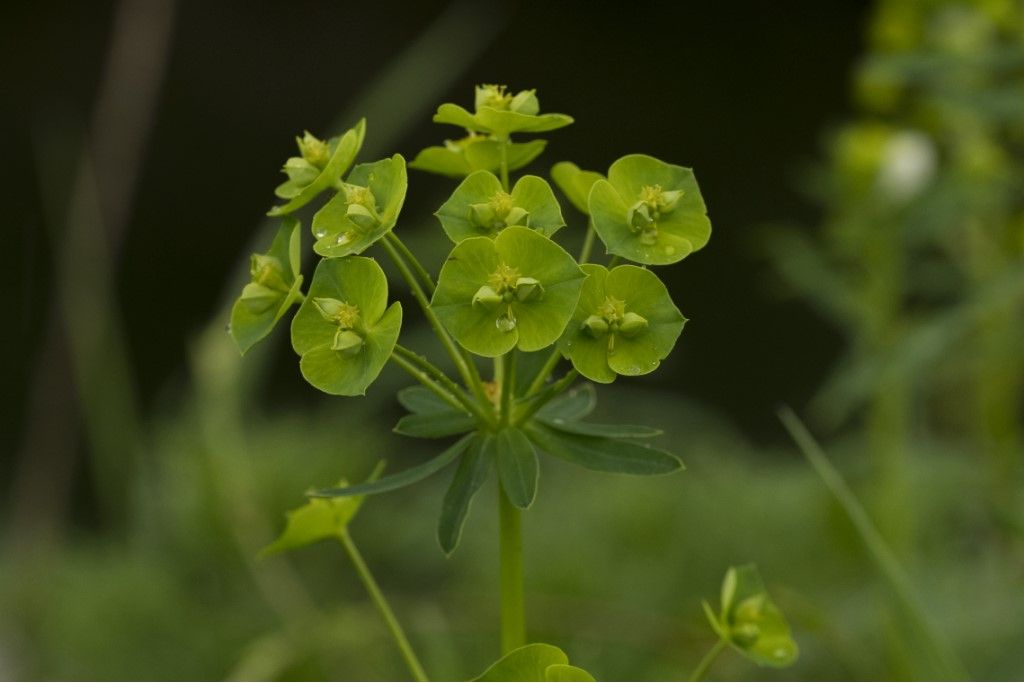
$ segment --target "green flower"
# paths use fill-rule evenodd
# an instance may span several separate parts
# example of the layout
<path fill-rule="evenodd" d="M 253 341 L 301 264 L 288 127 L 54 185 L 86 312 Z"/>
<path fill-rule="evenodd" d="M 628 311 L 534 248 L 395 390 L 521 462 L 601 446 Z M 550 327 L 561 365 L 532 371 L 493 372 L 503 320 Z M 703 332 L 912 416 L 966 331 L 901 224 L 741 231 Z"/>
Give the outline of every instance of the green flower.
<path fill-rule="evenodd" d="M 388 289 L 386 275 L 374 260 L 362 257 L 323 259 L 316 269 L 306 298 L 292 322 L 291 335 L 293 348 L 301 356 L 300 367 L 302 374 L 311 385 L 329 394 L 349 396 L 362 395 L 378 375 L 389 358 L 398 338 L 402 319 L 402 307 L 397 301 L 387 308 Z"/>
<path fill-rule="evenodd" d="M 296 138 L 301 156 L 288 158 L 282 170 L 290 178 L 276 188 L 275 193 L 280 198 L 288 200 L 285 204 L 273 207 L 267 215 L 276 216 L 291 213 L 308 203 L 324 190 L 334 185 L 353 163 L 361 147 L 365 134 L 365 119 L 361 119 L 356 125 L 339 138 L 332 138 L 325 142 L 306 132 L 303 138 Z"/>
<path fill-rule="evenodd" d="M 492 236 L 509 226 L 515 225 L 532 228 L 548 238 L 565 224 L 559 205 L 546 181 L 536 176 L 528 175 L 519 179 L 510 193 L 503 191 L 501 183 L 495 175 L 488 171 L 478 171 L 467 177 L 435 214 L 439 219 L 446 234 L 456 243 L 468 238 L 485 235 Z"/>
<path fill-rule="evenodd" d="M 571 256 L 551 240 L 527 228 L 515 226 L 501 231 L 494 240 L 483 237 L 468 238 L 457 244 L 443 265 L 431 306 L 456 340 L 471 352 L 488 357 L 497 357 L 516 347 L 523 351 L 535 351 L 552 344 L 562 333 L 579 299 L 584 274 Z"/>
<path fill-rule="evenodd" d="M 740 654 L 761 666 L 785 667 L 794 663 L 798 656 L 798 646 L 792 637 L 790 627 L 785 617 L 768 594 L 756 566 L 751 564 L 738 567 L 731 567 L 726 574 L 721 590 L 721 611 L 717 616 L 707 602 L 703 604 L 706 615 L 716 633 L 731 644 Z"/>
<path fill-rule="evenodd" d="M 592 171 L 583 170 L 571 162 L 559 162 L 552 167 L 550 173 L 551 177 L 577 210 L 585 214 L 589 214 L 588 200 L 591 189 L 596 182 L 605 178 L 602 174 Z"/>
<path fill-rule="evenodd" d="M 677 262 L 707 244 L 711 229 L 704 202 L 691 169 L 665 163 L 647 155 L 628 155 L 614 162 L 609 170 L 608 179 L 595 181 L 590 193 L 588 205 L 595 229 L 607 248 L 608 252 L 641 264 L 664 265 Z"/>
<path fill-rule="evenodd" d="M 356 166 L 335 196 L 314 215 L 312 228 L 315 239 L 314 250 L 323 257 L 340 257 L 352 254 L 360 254 L 394 227 L 404 202 L 407 189 L 407 177 L 404 157 L 396 153 L 392 158 Z"/>
<path fill-rule="evenodd" d="M 652 372 L 673 348 L 686 320 L 673 303 L 665 286 L 652 271 L 632 265 L 619 266 L 609 271 L 601 265 L 585 264 L 581 268 L 588 274 L 575 313 L 559 343 L 562 352 L 582 375 L 597 382 L 610 383 L 619 375 L 637 376 Z"/>
<path fill-rule="evenodd" d="M 268 252 L 252 255 L 250 265 L 250 280 L 232 307 L 229 330 L 241 353 L 245 353 L 254 345 L 269 334 L 278 321 L 294 302 L 302 298 L 301 289 L 303 278 L 300 272 L 300 226 L 297 220 L 289 217 L 283 221 Z"/>
<path fill-rule="evenodd" d="M 451 103 L 441 104 L 432 120 L 437 123 L 457 125 L 471 131 L 490 134 L 503 141 L 512 133 L 525 132 L 539 133 L 557 129 L 573 123 L 572 117 L 562 114 L 539 114 L 539 103 L 533 90 L 523 91 L 513 95 L 507 91 L 506 86 L 492 85 L 481 85 L 476 88 L 475 113 L 471 113 L 462 107 Z"/>
<path fill-rule="evenodd" d="M 497 172 L 501 164 L 501 143 L 492 137 L 471 132 L 464 138 L 457 140 L 446 140 L 444 146 L 433 146 L 421 150 L 413 161 L 409 163 L 408 167 L 451 177 L 463 177 L 480 170 Z M 547 144 L 545 140 L 532 140 L 524 143 L 507 143 L 506 157 L 509 171 L 513 171 L 526 166 L 542 153 Z"/>

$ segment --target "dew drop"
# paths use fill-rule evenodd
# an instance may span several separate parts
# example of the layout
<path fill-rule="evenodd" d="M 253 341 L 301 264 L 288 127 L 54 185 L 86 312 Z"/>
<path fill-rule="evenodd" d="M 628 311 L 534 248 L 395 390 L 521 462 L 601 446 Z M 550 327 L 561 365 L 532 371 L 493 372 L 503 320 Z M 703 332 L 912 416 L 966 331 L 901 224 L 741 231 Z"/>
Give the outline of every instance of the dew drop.
<path fill-rule="evenodd" d="M 512 332 L 516 327 L 516 319 L 502 316 L 496 319 L 496 327 L 503 332 Z"/>
<path fill-rule="evenodd" d="M 350 233 L 343 233 L 339 234 L 335 240 L 335 246 L 341 246 L 346 244 L 351 241 L 351 237 Z"/>
<path fill-rule="evenodd" d="M 224 328 L 226 333 L 230 334 L 232 329 L 230 323 L 227 323 Z"/>
<path fill-rule="evenodd" d="M 314 230 L 314 235 L 317 239 L 321 239 L 327 235 L 327 230 L 321 227 L 319 227 Z"/>
<path fill-rule="evenodd" d="M 665 254 L 669 255 L 673 255 L 676 251 L 676 247 L 672 245 L 665 245 L 664 250 Z"/>

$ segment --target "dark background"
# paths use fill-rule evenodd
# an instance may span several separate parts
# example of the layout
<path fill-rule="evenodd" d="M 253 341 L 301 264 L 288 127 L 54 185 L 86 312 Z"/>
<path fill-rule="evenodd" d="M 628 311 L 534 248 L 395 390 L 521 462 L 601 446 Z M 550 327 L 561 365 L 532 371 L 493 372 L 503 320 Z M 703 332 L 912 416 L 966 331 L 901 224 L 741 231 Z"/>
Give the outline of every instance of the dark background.
<path fill-rule="evenodd" d="M 773 406 L 804 401 L 837 356 L 839 337 L 799 302 L 782 300 L 766 282 L 753 237 L 760 223 L 782 218 L 814 220 L 814 207 L 796 190 L 798 172 L 818 151 L 821 132 L 847 112 L 850 70 L 860 49 L 867 11 L 863 2 L 651 3 L 529 2 L 482 5 L 490 43 L 438 102 L 417 102 L 408 117 L 415 122 L 394 149 L 407 156 L 456 132 L 430 123 L 430 113 L 439 101 L 471 102 L 473 84 L 490 81 L 537 88 L 543 109 L 575 115 L 577 124 L 551 135 L 548 151 L 532 170 L 540 173 L 564 157 L 586 168 L 603 169 L 621 154 L 642 151 L 695 169 L 714 222 L 710 247 L 674 268 L 661 270 L 690 324 L 665 370 L 643 380 L 669 387 L 717 406 L 757 439 L 780 439 Z M 181 3 L 175 9 L 167 68 L 117 259 L 116 289 L 137 386 L 147 410 L 181 372 L 187 340 L 219 310 L 221 291 L 237 286 L 235 274 L 277 181 L 279 163 L 292 151 L 292 136 L 305 127 L 321 134 L 378 77 L 393 58 L 446 8 L 446 3 Z M 4 231 L 9 257 L 2 277 L 11 319 L 3 343 L 3 471 L 9 473 L 21 434 L 34 366 L 50 362 L 43 344 L 48 310 L 54 299 L 46 214 L 67 200 L 40 187 L 37 170 L 40 141 L 70 127 L 67 159 L 49 161 L 68 172 L 77 152 L 74 121 L 88 121 L 114 17 L 110 2 L 8 6 L 3 38 L 3 75 L 7 115 L 2 187 L 10 210 Z M 405 216 L 428 216 L 450 190 L 447 180 L 413 173 Z M 276 400 L 320 400 L 297 376 L 287 345 L 278 340 L 284 368 L 276 374 Z M 578 231 L 581 218 L 567 207 L 566 216 Z M 421 221 L 405 230 L 437 229 Z"/>

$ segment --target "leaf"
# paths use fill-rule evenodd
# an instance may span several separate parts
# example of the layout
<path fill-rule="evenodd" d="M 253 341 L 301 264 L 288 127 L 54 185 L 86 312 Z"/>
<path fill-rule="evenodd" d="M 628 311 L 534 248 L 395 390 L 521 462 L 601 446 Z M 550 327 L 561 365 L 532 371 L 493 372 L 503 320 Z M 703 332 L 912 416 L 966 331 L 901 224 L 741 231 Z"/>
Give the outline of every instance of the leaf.
<path fill-rule="evenodd" d="M 436 457 L 422 464 L 411 467 L 378 480 L 348 487 L 343 486 L 312 491 L 308 495 L 318 498 L 340 498 L 361 495 L 369 495 L 382 493 L 399 489 L 422 480 L 439 471 L 459 457 L 467 449 L 475 435 L 467 435 Z"/>
<path fill-rule="evenodd" d="M 543 407 L 537 411 L 537 418 L 545 420 L 561 419 L 567 421 L 578 420 L 592 413 L 597 404 L 596 391 L 592 384 L 584 384 L 573 388 L 561 395 L 553 399 Z"/>
<path fill-rule="evenodd" d="M 446 555 L 451 555 L 458 545 L 466 516 L 473 497 L 486 480 L 493 463 L 493 435 L 477 433 L 469 437 L 470 441 L 444 498 L 438 529 L 438 538 L 442 549 Z"/>
<path fill-rule="evenodd" d="M 573 163 L 563 161 L 555 164 L 551 169 L 550 174 L 555 183 L 571 202 L 577 210 L 585 214 L 589 214 L 588 201 L 589 195 L 594 183 L 605 178 L 602 174 L 592 171 L 583 170 Z"/>
<path fill-rule="evenodd" d="M 260 551 L 261 557 L 308 545 L 329 538 L 338 538 L 347 532 L 347 526 L 362 505 L 363 496 L 356 496 L 343 499 L 329 500 L 318 498 L 310 499 L 305 505 L 286 513 L 287 520 L 285 528 L 279 537 Z M 353 488 L 373 486 L 385 464 L 381 462 L 371 474 L 367 481 Z M 338 486 L 344 486 L 346 481 L 342 480 Z"/>
<path fill-rule="evenodd" d="M 470 237 L 493 236 L 510 225 L 518 225 L 531 228 L 546 236 L 550 236 L 565 224 L 559 205 L 546 181 L 536 176 L 526 175 L 519 179 L 509 194 L 505 193 L 498 178 L 491 171 L 478 171 L 469 175 L 455 190 L 451 196 L 435 213 L 445 232 L 453 242 L 458 243 Z M 485 221 L 475 215 L 474 208 L 485 207 L 489 212 Z"/>
<path fill-rule="evenodd" d="M 661 429 L 639 425 L 601 424 L 566 420 L 562 418 L 549 418 L 537 417 L 538 421 L 557 431 L 586 436 L 604 437 L 618 439 L 641 439 L 652 438 L 664 434 Z"/>
<path fill-rule="evenodd" d="M 399 335 L 402 318 L 402 307 L 397 301 L 386 309 L 388 294 L 386 275 L 372 258 L 354 257 L 323 259 L 317 267 L 306 298 L 292 322 L 291 335 L 293 348 L 301 356 L 300 368 L 307 381 L 315 387 L 329 394 L 349 396 L 362 395 L 379 374 L 389 358 Z M 324 300 L 334 301 L 352 311 L 349 322 L 328 320 L 318 306 Z M 335 351 L 336 338 L 342 330 L 358 336 L 359 346 Z"/>
<path fill-rule="evenodd" d="M 456 141 L 447 141 L 445 146 L 433 146 L 421 150 L 413 161 L 409 163 L 409 168 L 430 172 L 454 178 L 464 177 L 476 171 L 484 171 L 497 172 L 500 167 L 500 143 L 487 137 L 475 134 Z M 542 153 L 546 145 L 545 140 L 532 140 L 524 143 L 509 143 L 507 151 L 508 170 L 513 171 L 528 165 Z"/>
<path fill-rule="evenodd" d="M 365 134 L 365 119 L 361 119 L 355 126 L 344 133 L 335 145 L 332 155 L 326 166 L 314 180 L 300 190 L 285 204 L 271 208 L 266 215 L 277 216 L 291 213 L 313 200 L 319 193 L 333 185 L 348 169 L 354 161 L 362 145 Z"/>
<path fill-rule="evenodd" d="M 429 439 L 440 438 L 461 434 L 474 430 L 477 426 L 476 418 L 472 414 L 451 410 L 446 411 L 423 414 L 413 414 L 402 417 L 394 428 L 395 433 L 416 438 L 425 438 Z"/>
<path fill-rule="evenodd" d="M 498 473 L 504 490 L 511 503 L 521 509 L 529 508 L 535 498 L 539 474 L 537 456 L 532 444 L 520 428 L 510 427 L 498 432 L 494 440 Z"/>
<path fill-rule="evenodd" d="M 313 234 L 316 239 L 314 250 L 323 257 L 341 257 L 353 254 L 360 254 L 389 232 L 396 224 L 406 196 L 408 183 L 404 157 L 396 153 L 391 158 L 356 166 L 346 181 L 348 185 L 368 188 L 374 199 L 373 210 L 377 217 L 371 226 L 362 226 L 352 221 L 348 214 L 350 207 L 347 191 L 343 188 L 314 215 L 312 223 Z"/>
<path fill-rule="evenodd" d="M 270 273 L 251 272 L 252 281 L 244 287 L 241 295 L 232 306 L 229 330 L 234 341 L 243 355 L 258 342 L 267 336 L 293 304 L 301 298 L 302 275 L 299 271 L 299 252 L 301 244 L 301 234 L 299 220 L 288 216 L 282 222 L 269 250 L 263 255 L 273 259 Z M 261 280 L 272 285 L 261 284 Z"/>
<path fill-rule="evenodd" d="M 572 117 L 562 114 L 553 114 L 533 115 L 505 110 L 498 110 L 491 107 L 482 107 L 474 115 L 461 106 L 450 103 L 446 103 L 439 106 L 433 118 L 434 123 L 450 124 L 472 131 L 492 134 L 498 137 L 506 137 L 510 134 L 518 132 L 545 132 L 570 125 L 574 121 Z"/>
<path fill-rule="evenodd" d="M 585 264 L 581 267 L 587 274 L 577 307 L 559 342 L 560 351 L 570 359 L 578 372 L 595 382 L 610 383 L 618 375 L 638 376 L 653 372 L 671 351 L 687 320 L 674 305 L 666 287 L 652 271 L 632 265 L 618 266 L 610 271 L 597 264 Z M 639 328 L 627 332 L 625 326 L 626 316 L 637 316 L 644 322 Z"/>
<path fill-rule="evenodd" d="M 582 669 L 569 665 L 567 655 L 560 649 L 554 646 L 542 643 L 532 643 L 513 650 L 486 669 L 475 681 L 594 681 L 593 677 Z"/>
<path fill-rule="evenodd" d="M 432 391 L 421 385 L 414 385 L 403 389 L 398 392 L 397 397 L 400 404 L 409 411 L 417 414 L 444 413 L 452 410 L 451 406 L 439 397 Z"/>
<path fill-rule="evenodd" d="M 711 225 L 706 213 L 706 207 L 691 169 L 665 163 L 650 156 L 635 154 L 625 156 L 613 163 L 609 170 L 608 179 L 595 182 L 589 195 L 588 206 L 595 230 L 609 252 L 635 262 L 650 265 L 664 265 L 677 262 L 706 245 L 711 234 Z M 643 192 L 653 190 L 682 193 L 672 208 L 649 208 L 650 212 L 659 211 L 656 217 L 652 212 L 649 229 L 641 230 L 630 222 L 630 211 L 643 204 Z"/>
<path fill-rule="evenodd" d="M 535 422 L 526 426 L 525 430 L 531 441 L 542 451 L 591 470 L 641 475 L 667 474 L 684 468 L 679 459 L 669 453 L 652 447 L 631 442 L 559 432 Z"/>
<path fill-rule="evenodd" d="M 469 351 L 487 357 L 496 357 L 514 348 L 529 352 L 545 348 L 558 339 L 576 308 L 584 274 L 571 256 L 551 240 L 528 228 L 513 226 L 501 231 L 494 240 L 484 237 L 471 237 L 456 245 L 443 265 L 431 306 L 453 337 Z M 476 297 L 483 287 L 497 286 L 496 297 L 508 293 L 508 300 L 480 304 Z M 518 295 L 518 281 L 533 280 L 532 295 L 522 300 Z"/>
<path fill-rule="evenodd" d="M 738 567 L 731 567 L 726 574 L 722 589 L 722 618 L 711 624 L 717 629 L 725 627 L 731 645 L 746 658 L 761 666 L 784 667 L 791 665 L 798 658 L 798 648 L 792 637 L 789 625 L 781 611 L 770 598 L 755 565 L 750 564 Z"/>

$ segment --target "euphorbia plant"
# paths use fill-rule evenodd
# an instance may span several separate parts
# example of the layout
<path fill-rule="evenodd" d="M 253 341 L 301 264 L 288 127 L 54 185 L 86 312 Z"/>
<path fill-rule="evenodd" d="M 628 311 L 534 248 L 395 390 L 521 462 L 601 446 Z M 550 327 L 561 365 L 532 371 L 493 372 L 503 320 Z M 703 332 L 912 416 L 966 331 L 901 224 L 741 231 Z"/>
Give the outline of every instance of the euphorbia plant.
<path fill-rule="evenodd" d="M 658 275 L 647 267 L 677 262 L 707 244 L 711 226 L 692 170 L 642 155 L 623 156 L 603 175 L 562 161 L 552 169 L 552 178 L 576 209 L 589 217 L 584 235 L 568 228 L 551 185 L 543 178 L 528 174 L 513 182 L 509 173 L 531 162 L 545 147 L 544 140 L 512 141 L 512 136 L 557 130 L 574 122 L 564 114 L 542 114 L 535 91 L 508 92 L 503 86 L 478 86 L 473 112 L 454 104 L 441 104 L 433 120 L 460 128 L 460 138 L 422 151 L 410 167 L 463 179 L 436 213 L 439 237 L 455 244 L 436 275 L 415 256 L 396 232 L 407 187 L 406 165 L 402 155 L 354 166 L 366 129 L 362 121 L 338 138 L 323 141 L 308 133 L 297 139 L 300 155 L 285 162 L 286 181 L 276 192 L 285 202 L 268 213 L 283 220 L 271 250 L 253 257 L 252 278 L 232 312 L 231 332 L 243 353 L 269 332 L 294 303 L 300 305 L 291 322 L 291 340 L 303 375 L 315 388 L 338 396 L 362 396 L 390 360 L 419 383 L 398 393 L 398 400 L 410 413 L 397 424 L 397 433 L 427 439 L 459 438 L 427 462 L 365 483 L 310 491 L 311 499 L 345 499 L 399 489 L 454 464 L 454 474 L 439 511 L 438 540 L 446 555 L 455 551 L 473 498 L 495 471 L 500 515 L 502 651 L 509 656 L 495 671 L 508 672 L 526 662 L 552 680 L 577 680 L 588 677 L 551 646 L 525 646 L 520 517 L 538 495 L 539 455 L 554 456 L 592 470 L 633 474 L 667 474 L 683 468 L 679 458 L 644 442 L 661 431 L 647 426 L 597 424 L 583 419 L 596 407 L 594 385 L 576 383 L 580 376 L 601 383 L 652 372 L 672 349 L 686 322 Z M 404 313 L 399 303 L 388 304 L 389 282 L 374 257 L 381 251 L 394 263 L 455 369 L 450 377 L 432 360 L 398 343 Z M 334 535 L 342 540 L 365 580 L 369 576 L 346 531 L 351 509 L 319 506 L 294 514 L 279 550 Z M 299 210 L 319 199 L 310 227 L 319 260 L 305 294 L 299 266 Z M 371 578 L 366 583 L 393 630 L 415 676 L 423 673 Z M 577 258 L 553 239 L 566 233 L 584 238 Z M 607 265 L 590 262 L 597 237 L 613 257 Z M 490 363 L 490 380 L 481 379 L 481 361 Z M 568 359 L 573 367 L 559 374 L 561 360 Z M 315 520 L 315 528 L 303 529 L 306 519 Z"/>

